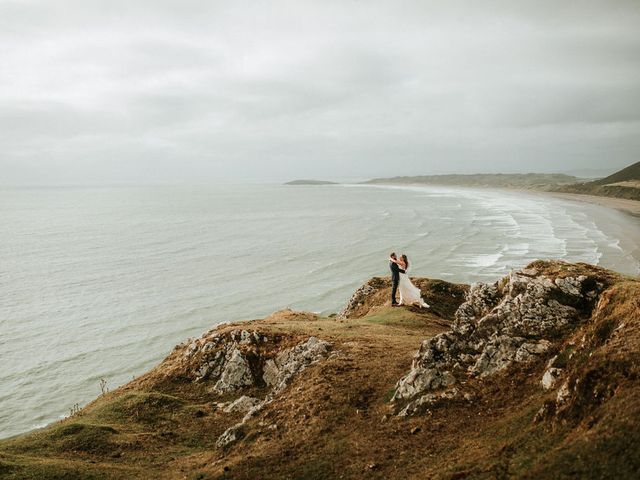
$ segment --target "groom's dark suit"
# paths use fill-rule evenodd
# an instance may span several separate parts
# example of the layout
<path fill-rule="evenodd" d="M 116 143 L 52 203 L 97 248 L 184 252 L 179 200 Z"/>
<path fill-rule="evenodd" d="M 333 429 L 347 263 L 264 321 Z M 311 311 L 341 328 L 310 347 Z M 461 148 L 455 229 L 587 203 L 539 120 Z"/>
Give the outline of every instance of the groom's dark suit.
<path fill-rule="evenodd" d="M 405 270 L 401 269 L 398 264 L 390 261 L 389 266 L 391 271 L 392 283 L 392 294 L 391 292 L 392 305 L 397 304 L 396 299 L 396 295 L 399 282 L 399 277 L 400 273 L 405 273 Z"/>

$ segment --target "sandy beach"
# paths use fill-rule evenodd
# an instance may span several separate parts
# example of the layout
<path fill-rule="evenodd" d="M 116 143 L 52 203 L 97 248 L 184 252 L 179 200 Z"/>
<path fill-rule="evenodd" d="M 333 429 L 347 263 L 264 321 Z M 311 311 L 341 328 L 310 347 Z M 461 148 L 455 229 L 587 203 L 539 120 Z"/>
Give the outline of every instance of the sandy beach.
<path fill-rule="evenodd" d="M 625 199 L 610 197 L 599 196 L 568 193 L 549 192 L 550 194 L 559 198 L 596 204 L 619 210 L 637 217 L 640 217 L 640 201 Z"/>

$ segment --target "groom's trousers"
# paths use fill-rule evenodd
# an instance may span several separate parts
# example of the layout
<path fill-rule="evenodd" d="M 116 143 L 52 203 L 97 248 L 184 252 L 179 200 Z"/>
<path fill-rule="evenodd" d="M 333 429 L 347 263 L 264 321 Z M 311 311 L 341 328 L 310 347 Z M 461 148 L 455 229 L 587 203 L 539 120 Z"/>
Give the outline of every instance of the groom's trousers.
<path fill-rule="evenodd" d="M 399 282 L 399 275 L 392 275 L 392 287 L 391 298 L 392 304 L 393 304 L 397 303 L 396 298 L 397 291 Z"/>

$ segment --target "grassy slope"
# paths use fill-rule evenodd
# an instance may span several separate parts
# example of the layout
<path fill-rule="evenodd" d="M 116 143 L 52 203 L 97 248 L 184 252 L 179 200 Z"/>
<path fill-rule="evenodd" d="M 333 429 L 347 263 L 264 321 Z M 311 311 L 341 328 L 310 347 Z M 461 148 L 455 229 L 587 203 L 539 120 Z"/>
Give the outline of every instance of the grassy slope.
<path fill-rule="evenodd" d="M 247 437 L 225 451 L 215 448 L 217 435 L 239 420 L 239 416 L 216 411 L 213 402 L 220 398 L 207 392 L 205 386 L 163 376 L 173 357 L 149 374 L 96 400 L 79 414 L 38 432 L 0 443 L 0 478 L 258 478 L 506 478 L 515 476 L 537 478 L 629 478 L 638 471 L 640 400 L 638 373 L 640 345 L 640 284 L 635 280 L 620 281 L 608 291 L 594 319 L 581 333 L 594 355 L 576 360 L 572 368 L 585 387 L 584 402 L 572 405 L 560 417 L 535 424 L 533 417 L 550 395 L 542 391 L 538 384 L 545 363 L 520 366 L 479 384 L 475 403 L 452 403 L 423 417 L 405 419 L 389 416 L 389 401 L 395 382 L 408 370 L 412 356 L 422 340 L 448 328 L 450 307 L 442 317 L 418 311 L 381 305 L 386 292 L 359 317 L 346 320 L 283 312 L 259 321 L 243 323 L 241 327 L 295 337 L 314 335 L 331 341 L 340 354 L 303 372 L 289 388 L 252 421 Z M 447 290 L 452 308 L 461 302 L 458 288 L 443 289 L 442 282 L 423 281 L 428 302 L 443 304 Z"/>
<path fill-rule="evenodd" d="M 561 187 L 556 190 L 560 191 L 574 193 L 604 196 L 634 200 L 640 200 L 640 188 L 638 188 L 638 182 L 640 179 L 640 162 L 635 163 L 603 179 L 585 183 L 578 183 Z"/>

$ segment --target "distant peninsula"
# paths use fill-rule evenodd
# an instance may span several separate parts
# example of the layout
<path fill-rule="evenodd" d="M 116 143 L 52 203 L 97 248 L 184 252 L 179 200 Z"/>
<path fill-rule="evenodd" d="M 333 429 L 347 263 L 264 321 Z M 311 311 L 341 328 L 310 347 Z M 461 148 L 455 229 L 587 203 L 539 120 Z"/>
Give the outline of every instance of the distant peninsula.
<path fill-rule="evenodd" d="M 334 182 L 318 180 L 304 179 L 299 179 L 301 180 L 296 180 L 285 183 L 285 185 L 335 185 L 338 183 Z"/>

